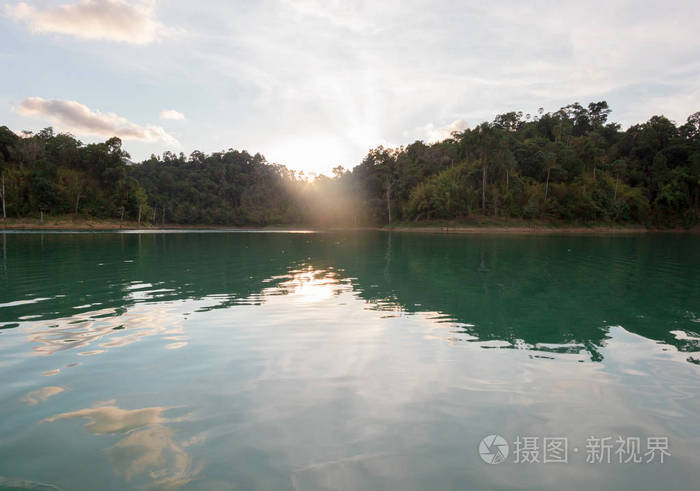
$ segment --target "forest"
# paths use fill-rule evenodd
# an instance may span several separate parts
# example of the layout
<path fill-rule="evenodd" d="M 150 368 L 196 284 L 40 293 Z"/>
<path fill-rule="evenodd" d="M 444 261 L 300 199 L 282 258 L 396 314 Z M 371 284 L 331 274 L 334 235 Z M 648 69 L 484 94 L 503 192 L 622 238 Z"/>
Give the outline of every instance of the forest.
<path fill-rule="evenodd" d="M 351 171 L 337 166 L 330 177 L 323 175 L 310 179 L 281 165 L 270 163 L 261 155 L 231 149 L 210 154 L 194 151 L 188 156 L 166 152 L 139 163 L 132 162 L 120 139 L 113 137 L 103 143 L 84 144 L 68 133 L 55 133 L 52 128 L 19 134 L 0 126 L 0 191 L 3 218 L 70 215 L 124 220 L 149 225 L 171 224 L 249 226 L 284 225 L 339 226 L 379 226 L 428 221 L 465 221 L 487 217 L 587 224 L 637 224 L 652 228 L 689 227 L 697 225 L 700 208 L 700 111 L 693 114 L 681 125 L 659 115 L 623 130 L 619 124 L 607 121 L 611 111 L 605 100 L 584 106 L 576 102 L 553 112 L 538 111 L 536 115 L 508 112 L 435 143 L 415 142 L 400 148 L 373 148 Z"/>

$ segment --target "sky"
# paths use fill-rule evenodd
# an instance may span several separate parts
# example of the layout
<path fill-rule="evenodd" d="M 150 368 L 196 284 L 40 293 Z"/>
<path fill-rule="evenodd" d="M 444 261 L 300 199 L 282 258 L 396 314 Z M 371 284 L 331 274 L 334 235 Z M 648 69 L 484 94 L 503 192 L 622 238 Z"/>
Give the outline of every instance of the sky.
<path fill-rule="evenodd" d="M 338 164 L 351 169 L 375 146 L 401 146 L 419 139 L 430 143 L 514 109 L 535 114 L 540 106 L 549 112 L 571 103 L 607 100 L 613 111 L 611 118 L 626 127 L 661 113 L 680 124 L 700 108 L 700 1 L 678 1 L 462 1 L 208 0 L 46 0 L 18 2 L 0 0 L 0 123 L 17 132 L 53 126 L 57 131 L 68 131 L 87 144 L 117 135 L 135 162 L 162 152 L 222 151 L 230 148 L 263 154 L 268 160 L 308 174 L 327 173 Z"/>

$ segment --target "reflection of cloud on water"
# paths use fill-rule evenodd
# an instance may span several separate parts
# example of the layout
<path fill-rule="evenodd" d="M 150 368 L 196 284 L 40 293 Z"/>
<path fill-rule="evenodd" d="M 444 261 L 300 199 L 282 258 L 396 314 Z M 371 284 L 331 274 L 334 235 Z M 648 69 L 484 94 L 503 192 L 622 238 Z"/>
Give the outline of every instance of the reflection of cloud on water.
<path fill-rule="evenodd" d="M 84 356 L 102 353 L 106 349 L 129 345 L 145 337 L 157 335 L 179 335 L 178 349 L 186 345 L 182 323 L 182 315 L 175 304 L 149 304 L 147 305 L 137 305 L 126 311 L 112 308 L 80 313 L 68 317 L 38 322 L 34 325 L 39 328 L 28 333 L 30 342 L 37 343 L 33 350 L 38 354 L 49 355 L 60 351 L 90 346 L 99 341 L 99 348 L 78 353 Z M 176 349 L 170 344 L 167 349 Z"/>
<path fill-rule="evenodd" d="M 530 343 L 520 338 L 502 339 L 481 339 L 478 331 L 473 324 L 459 323 L 447 315 L 436 312 L 422 312 L 410 313 L 402 312 L 402 316 L 409 316 L 424 321 L 426 337 L 442 339 L 455 346 L 466 343 L 485 349 L 498 349 L 517 350 L 528 352 L 532 358 L 567 360 L 583 362 L 588 361 L 601 362 L 606 357 L 621 351 L 618 346 L 621 339 L 633 338 L 638 341 L 632 346 L 644 347 L 643 357 L 648 358 L 661 354 L 676 361 L 689 361 L 684 353 L 697 351 L 700 344 L 700 336 L 692 332 L 678 330 L 670 332 L 679 343 L 675 345 L 651 340 L 643 336 L 631 333 L 622 326 L 601 326 L 601 331 L 605 333 L 598 345 L 589 341 L 581 342 L 573 340 L 561 343 Z M 625 346 L 624 351 L 626 357 L 631 358 L 630 352 L 635 351 L 629 346 Z"/>
<path fill-rule="evenodd" d="M 172 350 L 174 350 L 182 348 L 188 344 L 187 342 L 173 342 L 175 343 L 170 343 L 166 345 L 165 344 L 165 349 Z"/>
<path fill-rule="evenodd" d="M 312 309 L 287 297 L 271 297 L 256 313 L 256 321 L 273 341 L 257 348 L 263 370 L 256 373 L 247 423 L 236 436 L 243 442 L 268 451 L 264 456 L 289 472 L 294 487 L 301 489 L 363 488 L 371 481 L 375 488 L 410 487 L 411 477 L 426 474 L 426 456 L 460 455 L 481 439 L 489 427 L 505 435 L 561 435 L 578 444 L 597 432 L 637 435 L 669 435 L 686 456 L 692 452 L 682 436 L 695 409 L 689 401 L 698 390 L 689 384 L 694 370 L 674 348 L 612 326 L 601 326 L 605 334 L 598 363 L 590 363 L 590 347 L 580 342 L 531 343 L 514 336 L 508 340 L 480 340 L 474 326 L 459 323 L 438 312 L 408 313 L 397 310 L 397 315 L 386 319 L 381 312 L 363 309 L 364 299 L 349 291 Z M 523 469 L 509 468 L 490 478 L 501 488 L 522 481 L 524 487 L 556 489 L 556 481 L 569 480 L 578 488 L 591 479 L 590 470 L 574 464 L 555 476 L 536 474 L 521 476 Z M 481 475 L 473 460 L 457 458 L 454 465 L 463 465 L 465 475 Z M 605 468 L 593 478 L 598 486 L 615 476 L 612 468 Z M 290 329 L 286 319 L 293 314 L 301 327 Z M 637 381 L 630 378 L 653 373 L 651 380 Z"/>
<path fill-rule="evenodd" d="M 700 335 L 694 332 L 690 331 L 677 330 L 673 330 L 669 332 L 674 336 L 678 343 L 678 350 L 685 352 L 693 352 L 700 351 Z M 696 320 L 694 319 L 691 321 L 696 322 Z"/>
<path fill-rule="evenodd" d="M 21 400 L 30 406 L 36 405 L 41 402 L 44 402 L 51 397 L 60 393 L 66 390 L 62 387 L 54 386 L 47 386 L 30 392 L 24 396 Z"/>
<path fill-rule="evenodd" d="M 109 458 L 116 473 L 120 475 L 128 482 L 132 482 L 148 476 L 159 487 L 177 487 L 188 483 L 199 471 L 199 467 L 193 467 L 191 458 L 182 445 L 175 442 L 173 429 L 158 425 L 141 430 L 133 432 L 108 449 Z"/>
<path fill-rule="evenodd" d="M 165 412 L 170 408 L 160 407 L 152 407 L 130 410 L 123 409 L 116 406 L 113 401 L 108 401 L 99 406 L 61 414 L 45 419 L 47 423 L 68 419 L 81 418 L 90 420 L 83 426 L 87 431 L 96 435 L 103 435 L 123 433 L 127 435 L 106 450 L 114 471 L 126 481 L 136 485 L 147 485 L 162 488 L 172 488 L 187 484 L 200 470 L 201 466 L 193 465 L 192 459 L 185 449 L 189 444 L 176 442 L 175 432 L 164 424 L 176 421 L 165 417 Z"/>
<path fill-rule="evenodd" d="M 85 424 L 85 429 L 91 433 L 99 435 L 103 434 L 122 433 L 151 424 L 158 424 L 163 423 L 167 420 L 161 415 L 168 409 L 161 407 L 154 407 L 131 410 L 125 410 L 112 405 L 103 405 L 98 407 L 82 409 L 77 411 L 64 413 L 46 419 L 45 422 L 53 422 L 58 420 L 78 418 L 89 419 L 89 423 Z M 110 401 L 104 404 L 113 404 L 115 401 Z"/>

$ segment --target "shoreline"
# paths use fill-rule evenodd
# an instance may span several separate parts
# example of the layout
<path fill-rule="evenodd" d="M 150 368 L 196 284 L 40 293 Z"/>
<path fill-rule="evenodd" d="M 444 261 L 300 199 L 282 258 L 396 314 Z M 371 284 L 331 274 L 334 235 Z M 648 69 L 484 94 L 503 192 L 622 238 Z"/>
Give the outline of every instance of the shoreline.
<path fill-rule="evenodd" d="M 37 220 L 21 220 L 13 219 L 6 222 L 0 221 L 0 231 L 72 231 L 81 232 L 90 231 L 109 232 L 142 230 L 150 232 L 184 230 L 247 231 L 287 232 L 292 231 L 310 231 L 314 232 L 333 231 L 388 231 L 404 233 L 461 234 L 547 235 L 624 235 L 658 233 L 667 234 L 691 234 L 700 233 L 700 225 L 689 228 L 652 229 L 641 226 L 579 225 L 555 224 L 538 222 L 530 224 L 519 222 L 512 225 L 501 223 L 487 223 L 475 225 L 465 224 L 432 224 L 408 226 L 402 224 L 392 227 L 326 227 L 295 225 L 246 226 L 248 227 L 212 225 L 169 225 L 161 226 L 143 225 L 133 222 L 123 222 L 107 220 L 82 220 L 64 219 L 46 220 L 43 225 Z"/>
<path fill-rule="evenodd" d="M 658 230 L 641 227 L 617 227 L 595 226 L 590 227 L 574 226 L 549 227 L 525 226 L 517 226 L 509 227 L 488 225 L 486 226 L 467 226 L 445 227 L 434 226 L 418 227 L 393 227 L 391 231 L 404 232 L 458 234 L 495 234 L 518 235 L 553 235 L 557 234 L 570 235 L 588 235 L 603 234 L 607 235 L 660 233 L 678 233 L 691 232 L 691 230 L 677 229 L 662 229 Z M 390 229 L 377 229 L 381 231 Z"/>

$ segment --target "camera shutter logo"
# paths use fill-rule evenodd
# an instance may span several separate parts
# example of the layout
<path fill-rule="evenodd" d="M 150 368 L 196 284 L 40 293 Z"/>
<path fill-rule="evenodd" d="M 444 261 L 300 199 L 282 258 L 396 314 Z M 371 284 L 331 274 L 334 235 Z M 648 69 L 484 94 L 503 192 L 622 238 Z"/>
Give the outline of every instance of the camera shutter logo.
<path fill-rule="evenodd" d="M 483 461 L 489 464 L 499 464 L 503 462 L 508 458 L 509 448 L 507 441 L 501 435 L 489 435 L 484 438 L 481 441 L 478 448 L 479 454 Z"/>

